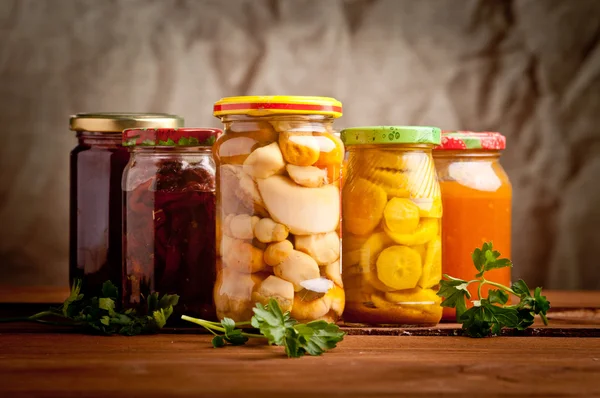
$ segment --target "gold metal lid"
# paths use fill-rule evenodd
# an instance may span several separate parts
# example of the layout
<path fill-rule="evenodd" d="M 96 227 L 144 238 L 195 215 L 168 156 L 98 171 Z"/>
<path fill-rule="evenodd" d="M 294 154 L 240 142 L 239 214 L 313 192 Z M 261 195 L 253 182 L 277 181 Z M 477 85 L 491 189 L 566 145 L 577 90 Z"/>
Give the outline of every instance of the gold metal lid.
<path fill-rule="evenodd" d="M 161 113 L 124 113 L 108 112 L 106 113 L 79 113 L 70 117 L 70 130 L 77 131 L 85 131 L 115 133 L 119 133 L 126 129 L 135 128 L 178 128 L 183 126 L 184 122 L 183 118 L 176 115 Z"/>

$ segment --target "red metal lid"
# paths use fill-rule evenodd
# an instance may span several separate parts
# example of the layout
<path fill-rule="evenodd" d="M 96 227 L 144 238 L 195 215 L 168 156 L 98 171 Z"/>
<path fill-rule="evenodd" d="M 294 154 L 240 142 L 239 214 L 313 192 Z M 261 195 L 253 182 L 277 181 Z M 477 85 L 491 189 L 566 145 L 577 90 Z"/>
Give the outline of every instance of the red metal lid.
<path fill-rule="evenodd" d="M 123 131 L 122 138 L 123 146 L 212 146 L 218 137 L 222 134 L 222 130 L 214 128 L 159 128 L 155 129 L 150 128 L 146 129 L 127 129 Z"/>
<path fill-rule="evenodd" d="M 497 132 L 483 132 L 461 131 L 442 131 L 441 144 L 433 149 L 438 150 L 467 150 L 471 149 L 492 150 L 503 150 L 506 146 L 506 137 Z"/>

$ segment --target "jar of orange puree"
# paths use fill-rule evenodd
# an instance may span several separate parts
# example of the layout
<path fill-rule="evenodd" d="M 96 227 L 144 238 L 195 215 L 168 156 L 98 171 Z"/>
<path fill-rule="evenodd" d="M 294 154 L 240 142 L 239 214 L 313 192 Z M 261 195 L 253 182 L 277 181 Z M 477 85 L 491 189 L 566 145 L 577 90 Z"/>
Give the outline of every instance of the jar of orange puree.
<path fill-rule="evenodd" d="M 494 249 L 499 251 L 503 257 L 510 258 L 511 242 L 511 210 L 512 188 L 507 175 L 500 163 L 500 156 L 506 145 L 505 136 L 495 132 L 446 131 L 442 133 L 442 143 L 433 151 L 434 159 L 440 182 L 444 213 L 442 224 L 442 263 L 443 273 L 466 280 L 475 279 L 476 270 L 473 265 L 471 255 L 475 248 L 488 241 L 493 242 Z M 509 286 L 511 278 L 510 268 L 503 268 L 486 272 L 486 279 Z M 455 321 L 455 309 L 444 307 L 443 320 Z M 476 283 L 468 286 L 472 296 L 476 297 Z M 482 291 L 486 292 L 490 286 L 485 284 Z"/>

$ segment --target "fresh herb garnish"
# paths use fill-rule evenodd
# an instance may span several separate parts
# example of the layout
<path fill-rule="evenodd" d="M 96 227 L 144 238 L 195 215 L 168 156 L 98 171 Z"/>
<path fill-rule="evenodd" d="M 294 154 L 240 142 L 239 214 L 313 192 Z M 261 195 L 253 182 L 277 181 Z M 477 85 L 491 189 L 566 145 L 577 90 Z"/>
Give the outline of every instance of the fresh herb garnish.
<path fill-rule="evenodd" d="M 158 293 L 151 294 L 147 300 L 147 315 L 138 314 L 132 309 L 121 311 L 116 311 L 116 304 L 118 296 L 118 289 L 109 281 L 104 282 L 101 296 L 87 299 L 80 292 L 82 283 L 80 279 L 75 279 L 70 294 L 61 306 L 27 317 L 0 319 L 0 322 L 8 322 L 31 321 L 55 325 L 75 327 L 85 332 L 109 335 L 118 334 L 131 336 L 136 335 L 157 333 L 166 323 L 179 299 L 178 295 L 163 295 L 160 299 Z"/>
<path fill-rule="evenodd" d="M 228 343 L 232 345 L 243 345 L 251 338 L 266 338 L 269 344 L 285 347 L 285 351 L 288 357 L 300 357 L 306 354 L 318 356 L 331 349 L 335 348 L 337 343 L 343 340 L 345 333 L 340 331 L 337 325 L 323 321 L 314 321 L 304 324 L 299 323 L 291 317 L 289 312 L 283 313 L 277 302 L 271 298 L 267 306 L 257 303 L 255 308 L 253 308 L 254 314 L 250 322 L 241 322 L 235 323 L 231 318 L 225 318 L 219 323 L 198 319 L 183 315 L 182 319 L 199 325 L 207 329 L 214 335 L 212 342 L 214 348 L 223 347 Z M 247 333 L 235 327 L 251 326 L 259 330 L 261 334 Z"/>
<path fill-rule="evenodd" d="M 471 337 L 485 337 L 491 335 L 498 335 L 504 327 L 523 330 L 533 324 L 535 315 L 540 315 L 544 325 L 549 324 L 546 315 L 551 303 L 541 293 L 542 289 L 538 286 L 532 295 L 530 289 L 522 279 L 512 284 L 512 288 L 484 279 L 485 272 L 495 269 L 507 267 L 512 267 L 512 262 L 505 258 L 500 258 L 501 254 L 493 249 L 491 241 L 483 244 L 481 249 L 477 248 L 472 255 L 474 265 L 478 272 L 475 279 L 467 281 L 446 275 L 440 282 L 440 288 L 437 294 L 446 299 L 441 303 L 442 307 L 456 308 L 456 317 L 466 334 Z M 467 309 L 465 300 L 472 298 L 467 287 L 474 283 L 478 283 L 478 300 L 472 300 L 473 308 Z M 489 290 L 487 298 L 482 297 L 482 287 L 485 283 L 499 289 Z M 521 301 L 515 305 L 506 305 L 509 299 L 509 294 L 517 296 Z"/>

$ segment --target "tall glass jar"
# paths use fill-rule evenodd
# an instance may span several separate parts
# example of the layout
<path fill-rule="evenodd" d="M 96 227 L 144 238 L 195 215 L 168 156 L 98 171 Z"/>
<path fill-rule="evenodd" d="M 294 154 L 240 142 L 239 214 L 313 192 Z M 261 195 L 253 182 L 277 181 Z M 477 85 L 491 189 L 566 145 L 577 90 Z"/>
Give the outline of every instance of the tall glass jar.
<path fill-rule="evenodd" d="M 98 295 L 104 282 L 109 280 L 119 287 L 121 282 L 122 230 L 121 183 L 122 173 L 129 159 L 129 153 L 121 144 L 121 133 L 123 129 L 137 127 L 177 127 L 183 125 L 183 119 L 175 115 L 159 114 L 113 113 L 82 113 L 70 117 L 70 129 L 77 134 L 78 144 L 70 154 L 70 245 L 69 267 L 70 283 L 75 277 L 83 280 L 82 292 L 93 296 Z"/>
<path fill-rule="evenodd" d="M 357 324 L 422 326 L 436 324 L 442 316 L 441 300 L 436 294 L 441 275 L 441 228 L 442 206 L 439 186 L 432 157 L 432 148 L 440 142 L 440 130 L 432 127 L 400 126 L 383 127 L 360 127 L 342 130 L 342 140 L 348 149 L 348 162 L 343 191 L 343 250 L 342 254 L 343 278 L 347 297 L 344 322 Z"/>
<path fill-rule="evenodd" d="M 214 146 L 214 153 L 217 164 L 217 216 L 218 228 L 217 241 L 219 248 L 218 273 L 214 296 L 218 316 L 231 318 L 237 321 L 248 321 L 253 314 L 252 309 L 256 302 L 266 304 L 273 297 L 284 311 L 290 311 L 292 317 L 300 321 L 323 319 L 333 323 L 340 317 L 344 308 L 344 295 L 340 262 L 340 178 L 344 149 L 342 142 L 332 131 L 333 120 L 342 114 L 342 106 L 336 99 L 320 97 L 278 97 L 236 97 L 222 99 L 215 104 L 214 114 L 223 121 L 225 133 Z"/>
<path fill-rule="evenodd" d="M 473 265 L 471 255 L 475 247 L 481 247 L 484 242 L 491 241 L 495 250 L 499 251 L 503 257 L 511 258 L 511 212 L 512 190 L 508 177 L 499 161 L 506 144 L 505 137 L 498 133 L 490 132 L 458 132 L 443 132 L 441 145 L 434 150 L 434 158 L 440 181 L 444 210 L 445 211 L 442 231 L 443 259 L 442 263 L 443 273 L 466 280 L 474 279 L 476 271 Z M 502 268 L 486 272 L 486 279 L 509 286 L 511 281 L 511 268 Z M 455 309 L 445 307 L 443 318 L 451 321 L 455 320 Z M 476 286 L 468 286 L 472 297 L 477 298 Z M 487 294 L 490 285 L 484 285 L 481 292 Z"/>
<path fill-rule="evenodd" d="M 123 287 L 123 303 L 126 308 L 145 309 L 145 298 L 154 291 L 163 294 L 178 294 L 180 299 L 174 315 L 185 314 L 206 319 L 214 319 L 212 291 L 215 279 L 215 167 L 210 148 L 221 131 L 217 129 L 182 128 L 178 129 L 132 129 L 123 131 L 123 144 L 131 149 L 131 158 L 123 174 L 122 187 L 124 192 L 123 265 L 124 274 Z"/>

